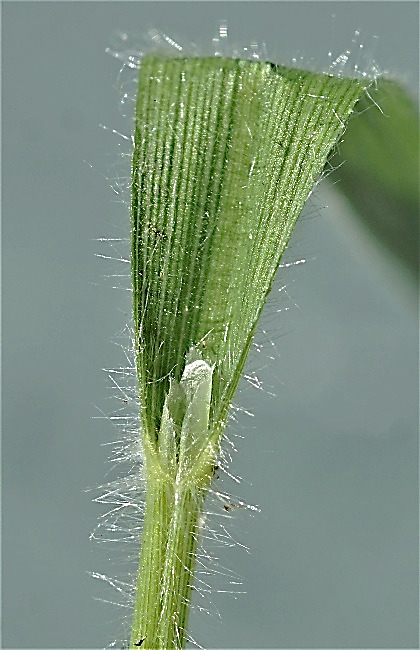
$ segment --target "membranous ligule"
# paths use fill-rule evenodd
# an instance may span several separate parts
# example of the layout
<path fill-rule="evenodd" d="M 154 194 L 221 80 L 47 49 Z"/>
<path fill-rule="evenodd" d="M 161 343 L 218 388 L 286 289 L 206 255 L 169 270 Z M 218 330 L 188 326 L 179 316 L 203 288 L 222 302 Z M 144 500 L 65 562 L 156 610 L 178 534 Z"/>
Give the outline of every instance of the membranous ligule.
<path fill-rule="evenodd" d="M 184 473 L 194 469 L 194 464 L 209 441 L 209 418 L 212 389 L 212 381 L 214 366 L 208 364 L 201 356 L 197 348 L 193 347 L 188 353 L 185 366 L 180 381 L 171 379 L 170 387 L 165 399 L 158 438 L 159 457 L 163 470 L 173 476 L 174 479 L 181 480 Z"/>

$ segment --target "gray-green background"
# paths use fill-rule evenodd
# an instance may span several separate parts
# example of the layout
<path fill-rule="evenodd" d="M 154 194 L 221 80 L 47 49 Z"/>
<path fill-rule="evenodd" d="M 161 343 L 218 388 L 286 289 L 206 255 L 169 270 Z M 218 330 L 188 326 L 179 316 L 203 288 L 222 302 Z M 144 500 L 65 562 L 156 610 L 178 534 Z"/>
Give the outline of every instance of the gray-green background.
<path fill-rule="evenodd" d="M 111 289 L 116 280 L 104 276 L 127 272 L 127 265 L 97 259 L 93 253 L 113 254 L 95 238 L 128 236 L 128 213 L 106 179 L 128 170 L 118 153 L 130 149 L 111 129 L 129 134 L 130 122 L 118 110 L 120 62 L 104 53 L 116 30 L 144 32 L 152 26 L 203 47 L 215 32 L 221 19 L 227 19 L 233 41 L 265 41 L 270 57 L 284 64 L 301 55 L 303 64 L 325 69 L 330 47 L 336 55 L 350 47 L 356 29 L 380 67 L 400 75 L 415 91 L 418 81 L 418 5 L 414 2 L 167 2 L 3 2 L 2 10 L 3 102 L 3 514 L 2 647 L 25 648 L 103 647 L 119 637 L 130 612 L 98 601 L 94 597 L 123 601 L 88 575 L 89 570 L 119 577 L 128 569 L 119 563 L 126 553 L 124 543 L 101 545 L 88 540 L 102 510 L 83 489 L 104 483 L 108 448 L 101 445 L 118 437 L 110 421 L 91 418 L 116 407 L 103 368 L 124 365 L 124 352 L 110 341 L 130 320 L 130 293 Z M 345 208 L 318 188 L 291 242 L 285 261 L 307 259 L 305 264 L 281 269 L 264 318 L 263 352 L 252 351 L 248 371 L 263 381 L 265 392 L 243 385 L 236 402 L 255 416 L 240 415 L 229 431 L 240 453 L 235 454 L 230 470 L 244 479 L 234 492 L 245 502 L 260 505 L 261 515 L 235 510 L 232 521 L 220 519 L 236 540 L 248 547 L 218 548 L 219 563 L 242 576 L 244 594 L 234 596 L 216 592 L 227 588 L 224 577 L 215 577 L 213 594 L 196 598 L 191 621 L 191 634 L 205 648 L 418 648 L 417 547 L 418 534 L 417 369 L 418 364 L 416 295 L 390 263 L 365 245 Z M 199 612 L 201 606 L 220 610 L 220 617 Z"/>

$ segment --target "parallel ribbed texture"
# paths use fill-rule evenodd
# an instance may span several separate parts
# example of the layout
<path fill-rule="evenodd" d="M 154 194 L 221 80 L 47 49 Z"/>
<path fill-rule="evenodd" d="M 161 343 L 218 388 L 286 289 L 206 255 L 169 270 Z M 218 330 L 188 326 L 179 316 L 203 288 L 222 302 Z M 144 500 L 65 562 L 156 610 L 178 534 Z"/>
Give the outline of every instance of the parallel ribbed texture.
<path fill-rule="evenodd" d="M 185 641 L 193 573 L 199 531 L 197 524 L 203 501 L 203 494 L 201 490 L 188 489 L 176 491 L 178 507 L 174 508 L 175 495 L 172 487 L 161 481 L 149 486 L 146 504 L 147 515 L 143 535 L 143 546 L 137 588 L 137 596 L 132 627 L 132 638 L 130 647 L 134 648 L 139 641 L 143 639 L 142 647 L 152 649 L 181 648 Z"/>
<path fill-rule="evenodd" d="M 139 353 L 138 363 L 142 395 L 144 425 L 151 440 L 156 436 L 170 376 L 180 379 L 186 352 L 201 341 L 203 353 L 210 363 L 216 363 L 211 419 L 215 424 L 223 420 L 239 379 L 256 324 L 274 275 L 296 220 L 335 140 L 361 91 L 359 82 L 277 67 L 264 63 L 227 59 L 183 59 L 149 55 L 142 62 L 138 95 L 132 194 L 134 311 Z"/>
<path fill-rule="evenodd" d="M 266 63 L 217 58 L 170 58 L 154 54 L 143 58 L 139 79 L 132 186 L 132 265 L 135 333 L 148 490 L 131 648 L 183 648 L 185 641 L 185 630 L 195 558 L 197 528 L 203 496 L 212 476 L 212 471 L 229 406 L 240 377 L 261 310 L 297 218 L 353 106 L 365 89 L 359 82 L 283 68 Z M 165 472 L 158 440 L 163 409 L 171 385 L 175 395 L 190 350 L 192 362 L 197 358 L 212 374 L 209 430 L 197 432 L 205 445 L 197 457 L 190 453 L 188 472 L 183 472 L 179 462 L 181 446 L 175 424 L 164 419 L 165 436 L 174 430 L 174 440 L 162 440 L 162 448 L 173 450 L 173 458 L 164 461 L 175 472 Z M 182 408 L 170 407 L 182 417 Z"/>

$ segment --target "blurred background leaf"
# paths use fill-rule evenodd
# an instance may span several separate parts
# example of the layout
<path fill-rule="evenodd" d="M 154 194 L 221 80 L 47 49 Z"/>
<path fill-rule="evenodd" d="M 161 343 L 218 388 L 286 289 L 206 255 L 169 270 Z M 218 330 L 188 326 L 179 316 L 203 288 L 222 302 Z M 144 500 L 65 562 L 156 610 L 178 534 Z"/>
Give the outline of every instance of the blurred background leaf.
<path fill-rule="evenodd" d="M 380 79 L 359 102 L 340 145 L 332 160 L 335 169 L 331 177 L 337 188 L 344 194 L 363 224 L 375 240 L 377 247 L 382 248 L 385 254 L 391 254 L 407 271 L 412 280 L 418 284 L 419 180 L 419 125 L 417 104 L 402 86 L 392 80 Z"/>

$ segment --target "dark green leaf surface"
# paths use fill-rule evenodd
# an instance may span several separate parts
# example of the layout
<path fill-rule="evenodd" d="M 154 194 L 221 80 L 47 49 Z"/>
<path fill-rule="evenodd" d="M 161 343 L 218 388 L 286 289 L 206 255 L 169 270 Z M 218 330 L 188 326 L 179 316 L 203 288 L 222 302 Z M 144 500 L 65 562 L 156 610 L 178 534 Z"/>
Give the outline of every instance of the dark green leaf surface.
<path fill-rule="evenodd" d="M 144 429 L 154 447 L 170 377 L 180 380 L 185 362 L 185 354 L 195 345 L 209 364 L 215 365 L 210 417 L 211 426 L 221 427 L 245 362 L 254 331 L 276 270 L 295 223 L 333 145 L 364 88 L 361 82 L 250 61 L 216 58 L 173 58 L 152 54 L 142 60 L 137 101 L 132 203 L 134 309 Z"/>

